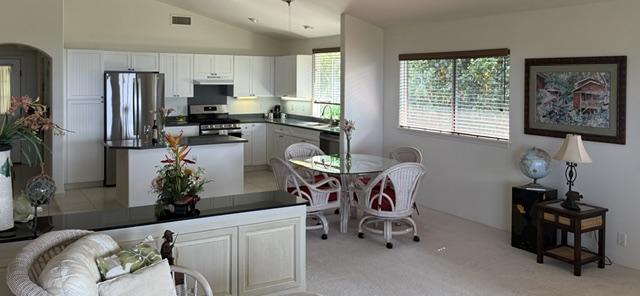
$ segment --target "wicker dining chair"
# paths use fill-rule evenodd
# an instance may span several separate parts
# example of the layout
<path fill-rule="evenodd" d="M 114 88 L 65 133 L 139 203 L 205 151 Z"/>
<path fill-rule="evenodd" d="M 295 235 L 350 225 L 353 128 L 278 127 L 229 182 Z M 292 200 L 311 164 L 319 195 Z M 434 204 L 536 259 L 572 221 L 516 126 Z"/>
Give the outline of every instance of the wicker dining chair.
<path fill-rule="evenodd" d="M 420 150 L 414 147 L 399 147 L 395 149 L 390 153 L 390 158 L 394 159 L 402 163 L 407 162 L 411 162 L 422 163 L 423 159 L 422 154 Z"/>
<path fill-rule="evenodd" d="M 408 162 L 398 164 L 386 170 L 366 184 L 357 181 L 355 188 L 358 207 L 364 214 L 359 223 L 358 228 L 358 238 L 364 238 L 363 228 L 372 233 L 382 234 L 386 242 L 386 247 L 390 249 L 394 246 L 391 241 L 393 235 L 404 234 L 412 232 L 414 236 L 413 240 L 417 242 L 421 240 L 418 235 L 416 223 L 411 217 L 414 211 L 414 207 L 416 192 L 425 173 L 425 168 L 421 163 Z M 394 222 L 406 222 L 410 225 L 404 229 L 396 231 L 393 230 Z M 374 222 L 383 222 L 383 229 L 381 230 L 367 226 Z M 396 224 L 396 226 L 401 226 L 404 224 Z"/>
<path fill-rule="evenodd" d="M 317 217 L 320 221 L 320 225 L 315 225 L 307 226 L 307 230 L 319 229 L 323 229 L 322 239 L 328 239 L 329 225 L 323 211 L 333 209 L 339 208 L 341 195 L 341 187 L 339 181 L 333 177 L 326 177 L 322 179 L 314 180 L 311 182 L 302 177 L 288 162 L 279 158 L 273 158 L 270 162 L 276 181 L 279 190 L 286 191 L 308 201 L 307 210 L 307 215 L 311 217 Z"/>
<path fill-rule="evenodd" d="M 294 158 L 309 158 L 315 156 L 322 155 L 326 155 L 320 148 L 315 145 L 308 143 L 302 142 L 300 143 L 295 143 L 289 146 L 285 149 L 284 158 L 287 161 Z M 325 179 L 327 176 L 327 174 L 321 173 L 316 172 L 305 168 L 299 167 L 293 168 L 307 181 L 313 183 L 317 179 Z"/>
<path fill-rule="evenodd" d="M 38 284 L 38 278 L 45 267 L 48 261 L 63 251 L 67 246 L 86 235 L 94 232 L 83 230 L 64 230 L 62 231 L 54 231 L 46 233 L 36 239 L 23 248 L 13 261 L 8 267 L 7 272 L 7 284 L 12 293 L 18 296 L 53 296 Z M 190 269 L 178 266 L 170 266 L 173 278 L 177 274 L 184 274 L 184 284 L 175 287 L 178 295 L 213 296 L 211 287 L 202 274 Z"/>

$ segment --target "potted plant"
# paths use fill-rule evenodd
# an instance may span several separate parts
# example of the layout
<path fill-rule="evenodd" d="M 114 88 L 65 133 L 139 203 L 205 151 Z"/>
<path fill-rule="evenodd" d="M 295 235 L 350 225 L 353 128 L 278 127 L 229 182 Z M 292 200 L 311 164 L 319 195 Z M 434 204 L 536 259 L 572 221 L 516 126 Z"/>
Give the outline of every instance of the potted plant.
<path fill-rule="evenodd" d="M 182 134 L 175 136 L 168 133 L 164 136 L 168 146 L 169 153 L 161 162 L 163 165 L 159 167 L 156 178 L 152 182 L 152 192 L 158 194 L 158 198 L 156 204 L 156 213 L 160 216 L 170 213 L 180 215 L 186 215 L 197 214 L 195 206 L 199 199 L 198 194 L 203 191 L 204 185 L 211 181 L 204 178 L 205 173 L 204 169 L 192 166 L 196 163 L 187 157 L 191 149 L 185 145 L 181 145 Z"/>
<path fill-rule="evenodd" d="M 11 146 L 17 143 L 21 143 L 31 148 L 35 155 L 36 160 L 23 149 L 22 152 L 23 159 L 30 165 L 42 163 L 43 159 L 42 151 L 43 145 L 42 133 L 46 131 L 53 130 L 54 134 L 61 135 L 66 131 L 53 122 L 49 117 L 48 108 L 40 102 L 39 98 L 34 100 L 28 96 L 21 97 L 12 97 L 10 107 L 6 110 L 1 110 L 2 116 L 2 125 L 0 128 L 0 232 L 14 228 L 13 207 L 13 196 L 11 178 L 11 167 L 12 163 L 10 158 Z"/>

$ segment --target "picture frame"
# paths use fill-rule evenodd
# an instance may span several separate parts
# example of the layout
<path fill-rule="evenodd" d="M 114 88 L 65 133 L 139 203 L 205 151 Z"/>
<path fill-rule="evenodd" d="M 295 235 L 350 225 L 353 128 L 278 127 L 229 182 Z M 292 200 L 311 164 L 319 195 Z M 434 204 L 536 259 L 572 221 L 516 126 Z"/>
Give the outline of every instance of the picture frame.
<path fill-rule="evenodd" d="M 525 134 L 563 138 L 568 134 L 580 134 L 584 140 L 620 144 L 624 145 L 626 141 L 626 96 L 627 56 L 605 56 L 597 57 L 553 58 L 525 59 L 525 117 Z"/>

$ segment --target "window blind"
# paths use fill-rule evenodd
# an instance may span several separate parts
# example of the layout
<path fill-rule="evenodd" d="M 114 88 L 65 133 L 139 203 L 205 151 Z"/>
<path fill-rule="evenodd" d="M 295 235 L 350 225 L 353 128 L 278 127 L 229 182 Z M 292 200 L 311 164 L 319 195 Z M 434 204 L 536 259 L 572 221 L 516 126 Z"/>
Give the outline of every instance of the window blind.
<path fill-rule="evenodd" d="M 509 140 L 509 61 L 508 50 L 492 50 L 488 51 L 456 52 L 448 56 L 444 53 L 400 55 L 400 81 L 399 126 L 406 129 L 421 130 L 505 140 Z"/>
<path fill-rule="evenodd" d="M 316 103 L 324 103 L 339 104 L 340 102 L 341 76 L 341 56 L 339 48 L 331 48 L 329 49 L 315 49 L 313 52 L 313 98 Z"/>
<path fill-rule="evenodd" d="M 11 72 L 12 66 L 0 66 L 0 112 L 3 113 L 7 112 L 9 110 L 11 102 Z"/>

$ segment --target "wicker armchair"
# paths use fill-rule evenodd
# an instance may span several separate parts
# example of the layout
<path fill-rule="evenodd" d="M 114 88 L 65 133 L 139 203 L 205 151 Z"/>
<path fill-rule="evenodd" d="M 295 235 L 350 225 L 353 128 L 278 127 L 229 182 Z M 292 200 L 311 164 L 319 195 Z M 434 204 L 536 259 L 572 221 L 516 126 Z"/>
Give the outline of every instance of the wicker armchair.
<path fill-rule="evenodd" d="M 399 147 L 390 152 L 390 157 L 402 163 L 407 162 L 411 162 L 422 163 L 423 159 L 422 154 L 420 150 L 414 147 Z"/>
<path fill-rule="evenodd" d="M 364 216 L 360 220 L 358 228 L 358 238 L 364 238 L 364 229 L 384 236 L 387 248 L 393 248 L 391 241 L 393 235 L 404 234 L 412 231 L 414 235 L 414 241 L 418 242 L 420 239 L 418 235 L 415 221 L 410 217 L 414 211 L 415 196 L 419 185 L 425 173 L 425 169 L 423 165 L 418 163 L 408 162 L 398 164 L 386 170 L 367 183 L 356 182 L 356 188 L 357 204 L 358 208 L 364 212 Z M 407 222 L 410 226 L 405 229 L 396 231 L 393 230 L 394 222 L 400 222 L 402 221 Z M 383 221 L 383 230 L 367 227 L 370 223 Z M 398 224 L 395 226 L 402 226 L 402 224 Z"/>
<path fill-rule="evenodd" d="M 312 144 L 308 143 L 300 142 L 302 143 L 296 143 L 291 145 L 286 148 L 284 155 L 286 161 L 295 158 L 309 158 L 315 156 L 322 155 L 326 154 L 318 147 Z M 307 181 L 312 183 L 317 179 L 322 179 L 327 178 L 327 175 L 325 174 L 312 171 L 305 168 L 300 168 L 296 167 L 295 170 Z"/>
<path fill-rule="evenodd" d="M 308 201 L 307 210 L 307 215 L 316 217 L 321 221 L 320 225 L 307 226 L 308 230 L 323 228 L 322 239 L 328 239 L 329 224 L 323 212 L 324 210 L 335 209 L 339 208 L 341 195 L 341 187 L 339 181 L 333 177 L 327 177 L 311 182 L 302 177 L 288 162 L 279 158 L 273 158 L 270 162 L 276 181 L 279 190 L 286 191 Z"/>
<path fill-rule="evenodd" d="M 7 284 L 10 290 L 17 296 L 53 296 L 51 294 L 38 285 L 38 277 L 46 265 L 48 261 L 64 250 L 70 244 L 84 236 L 92 233 L 91 231 L 79 230 L 65 230 L 63 231 L 53 231 L 42 235 L 22 249 L 13 262 L 8 266 L 7 273 Z M 201 274 L 195 271 L 179 266 L 171 266 L 172 275 L 175 277 L 176 273 L 185 275 L 184 285 L 175 287 L 179 295 L 196 295 L 213 296 L 212 290 L 209 284 Z M 192 283 L 189 287 L 189 282 Z"/>

